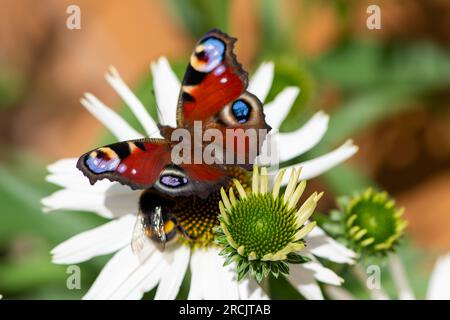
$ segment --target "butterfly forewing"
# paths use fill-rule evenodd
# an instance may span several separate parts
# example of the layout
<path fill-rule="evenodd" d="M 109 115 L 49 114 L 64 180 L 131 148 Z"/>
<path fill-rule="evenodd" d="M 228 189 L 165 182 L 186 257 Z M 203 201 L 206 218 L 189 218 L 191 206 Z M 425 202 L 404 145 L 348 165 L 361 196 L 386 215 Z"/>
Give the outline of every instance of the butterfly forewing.
<path fill-rule="evenodd" d="M 238 62 L 233 52 L 235 39 L 218 30 L 212 30 L 200 39 L 196 45 L 192 53 L 183 79 L 182 86 L 179 98 L 177 114 L 178 126 L 184 126 L 196 120 L 206 120 L 217 114 L 226 105 L 239 97 L 245 90 L 247 86 L 248 78 L 247 74 Z"/>

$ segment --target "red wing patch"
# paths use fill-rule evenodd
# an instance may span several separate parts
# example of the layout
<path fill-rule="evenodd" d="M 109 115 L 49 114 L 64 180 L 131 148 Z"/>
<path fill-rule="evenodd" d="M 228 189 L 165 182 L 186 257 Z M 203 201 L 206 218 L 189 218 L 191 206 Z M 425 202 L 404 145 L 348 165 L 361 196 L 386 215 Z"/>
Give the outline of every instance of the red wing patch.
<path fill-rule="evenodd" d="M 171 150 L 169 145 L 165 140 L 159 139 L 143 139 L 139 140 L 121 142 L 95 149 L 81 156 L 78 161 L 77 166 L 89 179 L 92 185 L 97 181 L 105 178 L 112 181 L 116 181 L 129 186 L 133 189 L 145 189 L 154 185 L 164 167 L 171 163 Z"/>
<path fill-rule="evenodd" d="M 236 40 L 223 33 L 218 30 L 212 30 L 202 37 L 196 45 L 193 53 L 190 58 L 190 62 L 186 70 L 180 95 L 177 114 L 178 118 L 178 126 L 184 126 L 185 123 L 191 123 L 196 120 L 205 120 L 210 118 L 219 112 L 226 105 L 239 97 L 245 91 L 248 81 L 247 74 L 238 62 L 233 52 L 233 47 Z"/>

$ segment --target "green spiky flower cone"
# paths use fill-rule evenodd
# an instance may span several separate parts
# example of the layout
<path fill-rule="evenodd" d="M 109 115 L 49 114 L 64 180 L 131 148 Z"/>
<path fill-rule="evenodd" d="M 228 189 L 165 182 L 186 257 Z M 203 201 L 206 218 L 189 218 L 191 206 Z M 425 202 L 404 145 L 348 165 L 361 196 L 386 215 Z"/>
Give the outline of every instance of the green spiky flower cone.
<path fill-rule="evenodd" d="M 220 254 L 228 256 L 225 263 L 237 262 L 238 281 L 249 273 L 259 281 L 271 273 L 277 277 L 280 273 L 289 274 L 289 263 L 302 263 L 309 260 L 305 257 L 297 253 L 306 246 L 304 238 L 315 226 L 314 222 L 308 223 L 309 218 L 313 212 L 322 194 L 313 193 L 298 210 L 297 204 L 306 186 L 306 181 L 298 182 L 300 171 L 292 171 L 290 179 L 284 194 L 280 194 L 281 181 L 284 174 L 283 170 L 277 177 L 273 190 L 268 193 L 267 171 L 263 168 L 260 176 L 255 165 L 252 181 L 252 191 L 248 194 L 239 182 L 235 180 L 235 186 L 240 198 L 235 197 L 234 188 L 230 188 L 228 196 L 222 188 L 222 200 L 219 205 L 221 213 L 219 217 L 221 225 L 217 228 L 218 238 L 217 243 L 224 247 Z"/>
<path fill-rule="evenodd" d="M 345 238 L 354 249 L 364 255 L 370 256 L 377 255 L 384 255 L 393 250 L 400 240 L 407 225 L 407 221 L 402 218 L 404 208 L 396 208 L 394 200 L 390 198 L 386 192 L 374 192 L 371 188 L 363 192 L 348 200 L 341 200 L 341 205 L 344 213 L 343 220 Z"/>

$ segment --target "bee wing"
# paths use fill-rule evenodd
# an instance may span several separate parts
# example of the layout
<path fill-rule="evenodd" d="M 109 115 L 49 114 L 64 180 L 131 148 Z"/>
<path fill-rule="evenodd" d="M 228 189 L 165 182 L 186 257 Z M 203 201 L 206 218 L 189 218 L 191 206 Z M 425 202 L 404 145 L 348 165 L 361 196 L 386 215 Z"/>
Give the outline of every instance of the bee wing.
<path fill-rule="evenodd" d="M 165 244 L 167 240 L 167 236 L 165 232 L 165 223 L 163 217 L 162 208 L 159 206 L 154 209 L 153 213 L 149 217 L 148 225 L 144 225 L 145 228 L 149 235 L 149 237 L 155 240 L 160 243 L 161 243 L 163 250 Z"/>
<path fill-rule="evenodd" d="M 146 235 L 145 227 L 144 222 L 144 216 L 140 213 L 138 213 L 136 221 L 133 230 L 132 234 L 131 247 L 132 251 L 138 258 L 140 262 L 144 262 L 155 250 L 155 246 L 151 239 Z"/>
<path fill-rule="evenodd" d="M 141 211 L 138 215 L 132 233 L 131 248 L 133 253 L 138 257 L 140 261 L 144 261 L 155 249 L 155 244 L 160 251 L 164 250 L 167 237 L 164 228 L 164 221 L 163 221 L 161 208 L 157 207 L 151 215 L 144 215 Z"/>

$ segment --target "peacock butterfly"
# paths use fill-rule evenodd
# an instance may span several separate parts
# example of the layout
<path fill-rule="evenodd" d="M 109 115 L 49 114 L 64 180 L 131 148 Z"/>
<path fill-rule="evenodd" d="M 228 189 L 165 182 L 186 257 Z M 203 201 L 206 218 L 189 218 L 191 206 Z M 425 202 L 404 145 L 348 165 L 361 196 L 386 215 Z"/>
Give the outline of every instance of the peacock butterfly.
<path fill-rule="evenodd" d="M 97 148 L 82 155 L 77 162 L 77 166 L 89 180 L 91 184 L 104 178 L 121 183 L 135 189 L 144 190 L 140 198 L 139 227 L 147 237 L 164 244 L 177 228 L 176 219 L 170 215 L 170 210 L 179 197 L 197 197 L 203 199 L 229 181 L 231 168 L 236 167 L 250 169 L 255 156 L 259 154 L 261 145 L 270 128 L 265 121 L 262 104 L 256 96 L 247 91 L 248 77 L 233 52 L 235 40 L 219 30 L 214 29 L 204 35 L 196 44 L 185 72 L 178 100 L 177 113 L 177 128 L 159 125 L 163 139 L 147 138 L 121 142 Z M 207 161 L 201 157 L 200 162 L 194 155 L 199 154 L 204 155 L 209 149 L 215 161 Z M 204 136 L 207 131 L 213 131 L 214 140 L 207 143 L 199 135 Z M 188 139 L 174 139 L 180 131 L 190 134 Z M 174 151 L 182 145 L 182 161 L 174 156 Z M 252 144 L 248 134 L 251 130 L 259 132 Z M 237 155 L 229 162 L 228 154 Z M 251 154 L 254 148 L 256 153 Z M 200 123 L 201 129 L 197 130 Z"/>

